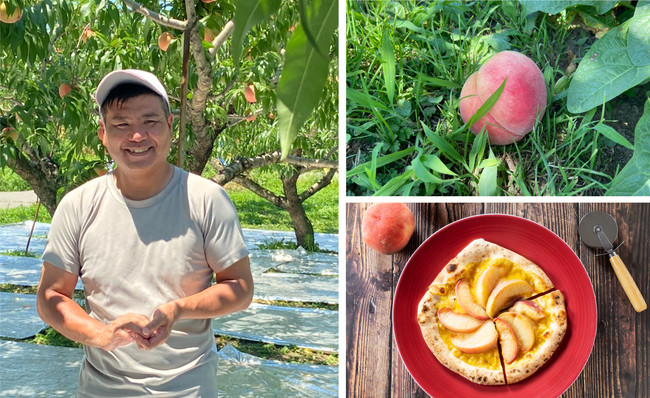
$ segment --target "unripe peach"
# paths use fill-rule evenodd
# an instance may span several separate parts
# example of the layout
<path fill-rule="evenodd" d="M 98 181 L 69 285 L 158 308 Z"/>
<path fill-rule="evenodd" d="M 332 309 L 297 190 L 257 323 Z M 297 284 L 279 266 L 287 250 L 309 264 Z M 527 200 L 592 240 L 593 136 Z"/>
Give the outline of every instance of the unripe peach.
<path fill-rule="evenodd" d="M 21 19 L 22 15 L 22 10 L 18 7 L 15 8 L 11 14 L 8 14 L 7 7 L 4 2 L 0 2 L 0 21 L 9 24 L 17 23 L 16 22 Z"/>

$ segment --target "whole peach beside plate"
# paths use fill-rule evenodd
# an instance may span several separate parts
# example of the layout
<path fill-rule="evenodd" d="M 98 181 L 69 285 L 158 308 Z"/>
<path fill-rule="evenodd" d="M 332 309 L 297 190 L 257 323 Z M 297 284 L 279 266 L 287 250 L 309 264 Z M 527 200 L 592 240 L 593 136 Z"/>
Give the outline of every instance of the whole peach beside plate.
<path fill-rule="evenodd" d="M 410 239 L 414 230 L 414 218 L 412 213 L 408 207 L 402 203 L 378 203 L 371 206 L 365 211 L 362 221 L 362 237 L 364 242 L 373 249 L 382 254 L 392 254 L 399 251 L 405 247 Z"/>
<path fill-rule="evenodd" d="M 477 135 L 485 125 L 490 144 L 506 145 L 520 140 L 533 129 L 535 122 L 543 116 L 547 103 L 547 90 L 544 76 L 536 64 L 529 57 L 514 51 L 503 51 L 494 55 L 480 67 L 478 71 L 469 76 L 461 91 L 460 98 L 460 110 L 462 119 L 466 122 L 475 114 L 478 109 L 500 86 L 507 76 L 505 87 L 498 100 L 487 114 L 471 127 L 471 131 Z"/>

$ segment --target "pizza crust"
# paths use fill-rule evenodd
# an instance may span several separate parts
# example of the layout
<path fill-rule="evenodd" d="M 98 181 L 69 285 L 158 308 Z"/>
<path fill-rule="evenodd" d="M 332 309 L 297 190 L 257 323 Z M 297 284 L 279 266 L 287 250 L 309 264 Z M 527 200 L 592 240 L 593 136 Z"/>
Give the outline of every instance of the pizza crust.
<path fill-rule="evenodd" d="M 561 343 L 568 327 L 568 320 L 566 310 L 564 297 L 560 291 L 554 291 L 546 295 L 537 298 L 532 300 L 551 317 L 548 328 L 544 333 L 545 340 L 541 346 L 537 348 L 532 352 L 527 353 L 521 358 L 516 360 L 510 364 L 505 364 L 506 374 L 506 379 L 508 384 L 516 383 L 530 376 L 548 361 Z"/>

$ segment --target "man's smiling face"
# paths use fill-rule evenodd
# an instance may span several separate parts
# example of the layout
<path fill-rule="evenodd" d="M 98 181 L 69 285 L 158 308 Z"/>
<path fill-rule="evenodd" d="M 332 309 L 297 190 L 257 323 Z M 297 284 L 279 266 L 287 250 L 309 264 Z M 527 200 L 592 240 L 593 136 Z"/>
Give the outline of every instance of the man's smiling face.
<path fill-rule="evenodd" d="M 99 137 L 113 159 L 123 171 L 133 170 L 131 171 L 145 172 L 153 170 L 166 164 L 173 136 L 172 129 L 172 115 L 166 116 L 163 101 L 155 94 L 143 94 L 123 101 L 113 103 L 105 110 L 103 120 L 100 120 Z"/>

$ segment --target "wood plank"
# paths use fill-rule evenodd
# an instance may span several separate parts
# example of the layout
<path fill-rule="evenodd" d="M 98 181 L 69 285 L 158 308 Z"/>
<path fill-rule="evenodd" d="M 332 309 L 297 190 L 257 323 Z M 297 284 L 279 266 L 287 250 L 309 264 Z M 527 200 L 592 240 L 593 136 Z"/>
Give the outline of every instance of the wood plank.
<path fill-rule="evenodd" d="M 413 252 L 430 236 L 438 230 L 452 222 L 465 217 L 482 213 L 483 205 L 476 203 L 455 204 L 437 203 L 412 203 L 408 205 L 414 214 L 415 222 L 415 228 L 413 237 L 407 247 L 394 255 L 393 272 L 395 276 L 393 292 L 397 285 L 400 275 Z M 392 359 L 392 366 L 391 397 L 418 397 L 416 398 L 429 396 L 419 387 L 406 368 L 400 356 L 393 338 Z"/>
<path fill-rule="evenodd" d="M 361 216 L 369 204 L 348 203 L 347 208 L 347 247 L 346 262 L 347 266 L 346 287 L 346 327 L 347 357 L 346 365 L 347 375 L 347 396 L 369 396 L 378 397 L 390 395 L 391 316 L 392 290 L 392 257 L 379 254 L 362 243 L 361 230 Z"/>

